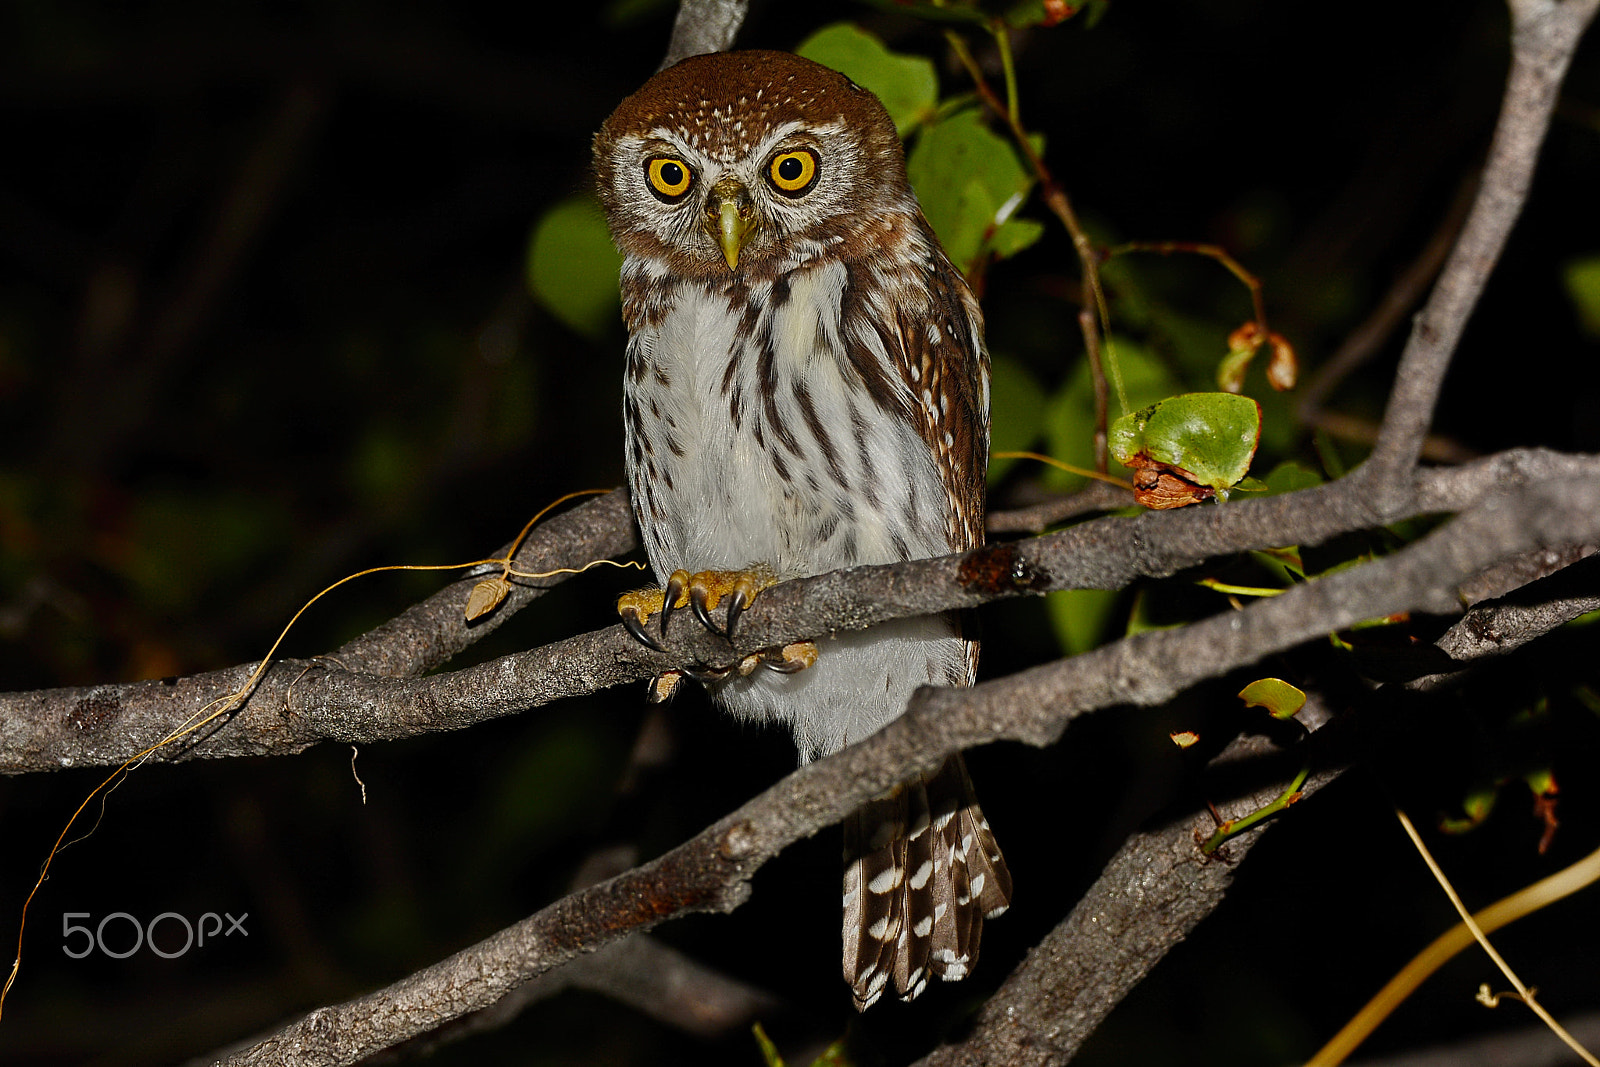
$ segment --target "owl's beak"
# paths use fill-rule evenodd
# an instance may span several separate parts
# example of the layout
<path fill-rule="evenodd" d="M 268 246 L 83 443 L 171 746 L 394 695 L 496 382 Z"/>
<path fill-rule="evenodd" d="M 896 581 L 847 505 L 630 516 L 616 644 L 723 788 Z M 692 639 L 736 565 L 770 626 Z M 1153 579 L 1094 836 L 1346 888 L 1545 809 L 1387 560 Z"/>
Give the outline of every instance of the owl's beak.
<path fill-rule="evenodd" d="M 736 268 L 739 255 L 753 226 L 754 202 L 745 186 L 734 178 L 724 178 L 713 185 L 706 207 L 706 226 L 719 246 L 731 270 Z"/>

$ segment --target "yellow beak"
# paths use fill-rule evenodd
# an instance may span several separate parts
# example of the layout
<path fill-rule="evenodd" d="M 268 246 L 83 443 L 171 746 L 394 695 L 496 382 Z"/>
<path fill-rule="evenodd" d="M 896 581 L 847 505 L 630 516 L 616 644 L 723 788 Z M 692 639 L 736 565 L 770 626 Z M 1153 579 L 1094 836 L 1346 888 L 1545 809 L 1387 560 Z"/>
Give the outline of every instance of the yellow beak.
<path fill-rule="evenodd" d="M 706 207 L 706 224 L 722 252 L 731 270 L 736 268 L 740 252 L 752 228 L 754 209 L 753 201 L 745 187 L 735 179 L 725 178 L 714 185 Z"/>

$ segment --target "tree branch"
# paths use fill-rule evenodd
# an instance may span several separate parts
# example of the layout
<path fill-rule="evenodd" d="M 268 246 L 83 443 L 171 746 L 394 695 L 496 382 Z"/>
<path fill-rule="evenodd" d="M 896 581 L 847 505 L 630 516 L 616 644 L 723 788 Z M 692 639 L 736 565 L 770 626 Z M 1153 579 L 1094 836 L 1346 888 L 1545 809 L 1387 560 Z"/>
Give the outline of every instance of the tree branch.
<path fill-rule="evenodd" d="M 731 45 L 748 11 L 748 0 L 680 0 L 667 53 L 659 69 L 664 69 L 690 56 L 727 50 Z"/>
<path fill-rule="evenodd" d="M 1080 713 L 1117 704 L 1157 705 L 1196 683 L 1360 620 L 1405 611 L 1451 612 L 1460 608 L 1454 590 L 1488 565 L 1534 549 L 1600 537 L 1600 478 L 1578 484 L 1545 482 L 1494 496 L 1396 555 L 1291 589 L 1283 595 L 1176 630 L 1145 632 L 1080 656 L 967 689 L 922 689 L 903 716 L 869 739 L 795 772 L 691 840 L 645 865 L 567 897 L 484 941 L 375 993 L 312 1013 L 226 1063 L 345 1064 L 493 1003 L 512 989 L 586 952 L 682 913 L 732 910 L 748 898 L 753 873 L 785 847 L 837 821 L 861 803 L 954 751 L 1001 738 L 1051 744 Z"/>
<path fill-rule="evenodd" d="M 933 1051 L 917 1067 L 975 1067 L 982 1064 L 1024 1065 L 1066 1062 L 1148 972 L 1227 896 L 1234 869 L 1270 824 L 1265 823 L 1229 840 L 1215 862 L 1205 863 L 1193 847 L 1206 821 L 1185 818 L 1133 836 L 1120 849 L 1066 919 L 1047 935 L 979 1012 L 962 1041 Z M 1588 610 L 1600 609 L 1600 596 L 1535 595 L 1532 588 L 1517 591 L 1517 605 L 1494 600 L 1471 609 L 1432 646 L 1434 660 L 1449 659 L 1453 671 L 1501 654 L 1546 634 Z M 1327 785 L 1346 770 L 1346 763 L 1325 734 L 1318 734 L 1309 751 L 1294 754 L 1294 768 L 1306 763 L 1322 767 L 1301 786 L 1302 799 Z M 1231 818 L 1255 810 L 1282 793 L 1293 774 L 1292 768 L 1224 809 Z M 1259 756 L 1269 748 L 1263 738 L 1240 738 L 1210 764 L 1215 771 Z M 1512 558 L 1523 572 L 1566 566 L 1558 549 L 1539 548 Z M 1440 674 L 1409 681 L 1406 690 L 1426 690 L 1459 676 Z M 1326 718 L 1326 710 L 1311 704 L 1299 716 L 1315 732 Z M 1461 589 L 1481 582 L 1483 574 L 1505 569 L 1501 563 L 1466 580 Z M 1494 640 L 1470 640 L 1487 627 L 1493 627 Z M 1349 728 L 1327 732 L 1348 736 Z"/>
<path fill-rule="evenodd" d="M 1222 555 L 1287 544 L 1317 544 L 1335 535 L 1413 515 L 1461 510 L 1505 488 L 1551 480 L 1600 481 L 1600 459 L 1531 450 L 1508 452 L 1462 468 L 1417 473 L 1403 513 L 1372 516 L 1360 482 L 1352 479 L 1290 494 L 1208 507 L 1094 520 L 1044 537 L 993 545 L 955 556 L 846 570 L 774 586 L 744 615 L 734 644 L 694 626 L 675 629 L 663 654 L 644 649 L 617 625 L 455 672 L 414 679 L 337 670 L 344 651 L 327 661 L 284 660 L 270 669 L 241 709 L 204 733 L 158 751 L 155 760 L 295 753 L 321 741 L 368 743 L 457 729 L 654 674 L 685 663 L 729 665 L 758 650 L 893 619 L 977 606 L 996 599 L 1068 589 L 1119 589 L 1140 578 L 1167 576 Z M 8 773 L 121 763 L 164 738 L 204 707 L 245 686 L 252 663 L 186 678 L 0 695 L 0 770 Z M 481 631 L 458 621 L 469 578 L 449 588 L 347 648 L 397 673 L 430 663 Z M 614 495 L 567 513 L 594 537 L 578 552 L 557 548 L 561 530 L 550 531 L 543 560 L 570 559 L 621 541 L 614 523 L 626 510 Z M 537 589 L 512 595 L 531 599 Z"/>
<path fill-rule="evenodd" d="M 1527 197 L 1537 159 L 1567 69 L 1581 37 L 1600 4 L 1600 0 L 1512 0 L 1512 64 L 1488 159 L 1472 210 L 1405 347 L 1376 445 L 1362 472 L 1383 504 L 1407 487 L 1404 474 L 1415 466 L 1423 440 L 1430 426 L 1442 383 L 1463 331 Z"/>

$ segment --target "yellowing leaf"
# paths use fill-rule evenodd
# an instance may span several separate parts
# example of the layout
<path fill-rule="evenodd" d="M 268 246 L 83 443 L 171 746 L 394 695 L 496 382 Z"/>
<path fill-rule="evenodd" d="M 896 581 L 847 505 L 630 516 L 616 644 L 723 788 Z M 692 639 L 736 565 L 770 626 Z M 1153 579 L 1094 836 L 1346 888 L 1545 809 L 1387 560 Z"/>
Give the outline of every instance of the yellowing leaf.
<path fill-rule="evenodd" d="M 1238 694 L 1248 707 L 1263 707 L 1276 719 L 1288 719 L 1297 713 L 1306 703 L 1306 694 L 1291 684 L 1276 678 L 1263 678 L 1249 684 Z"/>
<path fill-rule="evenodd" d="M 1591 336 L 1600 338 L 1600 253 L 1579 258 L 1567 263 L 1563 269 L 1563 282 L 1568 294 L 1574 305 L 1584 331 Z"/>
<path fill-rule="evenodd" d="M 471 622 L 489 613 L 502 603 L 511 590 L 511 583 L 502 576 L 481 580 L 473 587 L 464 610 L 465 621 Z"/>

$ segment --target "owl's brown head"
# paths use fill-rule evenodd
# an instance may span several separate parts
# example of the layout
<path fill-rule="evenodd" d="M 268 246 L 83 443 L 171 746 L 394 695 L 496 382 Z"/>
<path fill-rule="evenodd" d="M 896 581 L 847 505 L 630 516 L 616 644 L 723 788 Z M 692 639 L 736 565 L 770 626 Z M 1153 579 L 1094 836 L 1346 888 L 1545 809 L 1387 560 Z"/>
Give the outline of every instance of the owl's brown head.
<path fill-rule="evenodd" d="M 833 70 L 791 54 L 772 51 L 745 51 L 694 56 L 656 75 L 618 107 L 598 132 L 594 144 L 597 188 L 616 242 L 625 254 L 670 262 L 677 271 L 702 277 L 781 269 L 825 252 L 836 256 L 865 254 L 915 207 L 905 175 L 903 152 L 894 125 L 876 97 Z"/>

